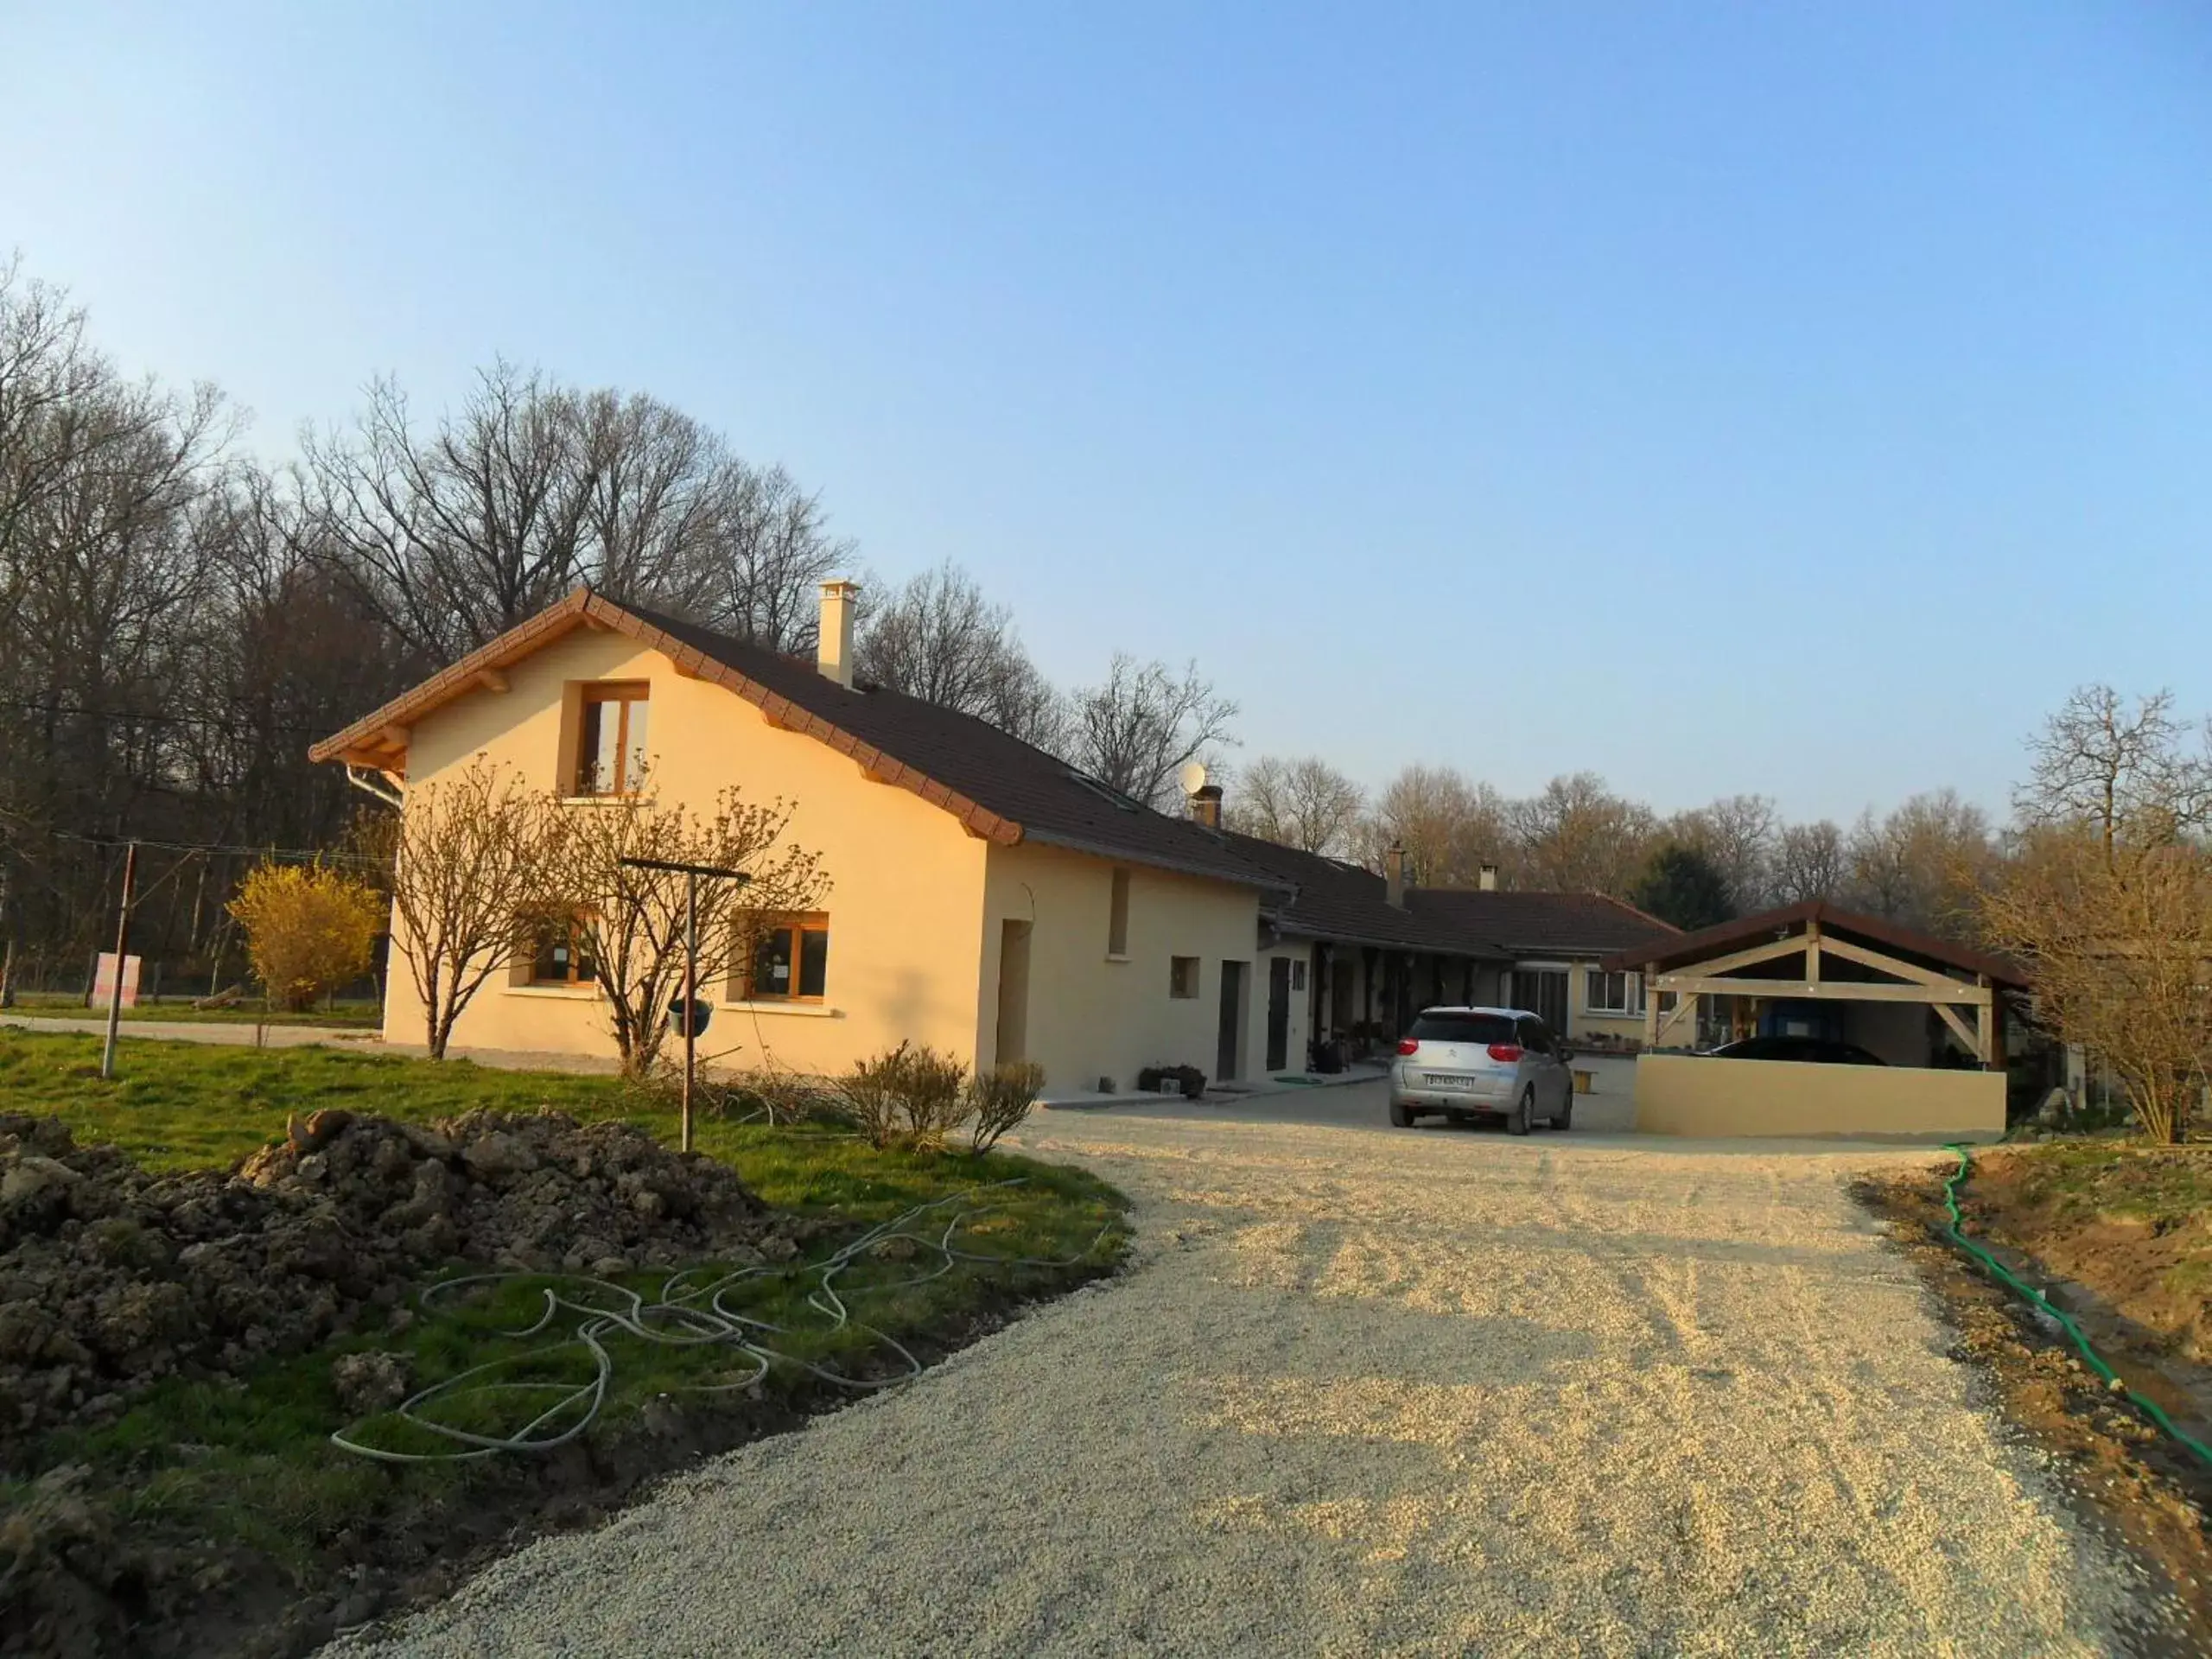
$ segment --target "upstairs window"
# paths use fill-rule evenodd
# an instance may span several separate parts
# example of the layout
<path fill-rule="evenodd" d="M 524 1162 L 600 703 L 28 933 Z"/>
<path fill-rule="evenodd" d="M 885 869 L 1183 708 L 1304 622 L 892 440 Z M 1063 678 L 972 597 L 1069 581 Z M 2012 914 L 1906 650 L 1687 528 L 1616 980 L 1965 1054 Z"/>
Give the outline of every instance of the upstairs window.
<path fill-rule="evenodd" d="M 649 702 L 647 684 L 641 682 L 591 683 L 582 688 L 578 747 L 574 774 L 574 795 L 580 797 L 622 796 L 639 792 L 646 770 Z"/>
<path fill-rule="evenodd" d="M 737 1001 L 821 1001 L 826 995 L 826 968 L 830 921 L 826 914 L 816 913 L 775 918 L 756 933 L 749 958 L 733 976 L 732 995 Z"/>
<path fill-rule="evenodd" d="M 1122 957 L 1128 956 L 1130 874 L 1127 869 L 1117 868 L 1112 871 L 1107 950 L 1108 957 Z"/>

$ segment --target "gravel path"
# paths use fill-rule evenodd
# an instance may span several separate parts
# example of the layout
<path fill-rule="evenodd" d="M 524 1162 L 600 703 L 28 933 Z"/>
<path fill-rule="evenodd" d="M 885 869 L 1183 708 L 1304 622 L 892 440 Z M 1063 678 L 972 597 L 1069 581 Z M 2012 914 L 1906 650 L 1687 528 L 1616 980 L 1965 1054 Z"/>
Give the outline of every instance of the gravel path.
<path fill-rule="evenodd" d="M 1382 1117 L 1377 1089 L 1299 1103 L 1294 1116 L 1047 1113 L 1030 1127 L 1029 1150 L 1089 1162 L 1140 1200 L 1140 1265 L 1122 1282 L 1084 1292 L 960 1355 L 912 1388 L 728 1457 L 596 1532 L 527 1548 L 372 1650 L 461 1656 L 544 1652 L 725 1654 L 1543 1653 L 2031 1655 L 2107 1652 L 2139 1573 L 2082 1530 L 2049 1491 L 2033 1456 L 2002 1440 L 1908 1272 L 1845 1197 L 1841 1182 L 1869 1156 L 1747 1147 L 1680 1151 L 1584 1128 L 1567 1137 L 1345 1127 Z"/>

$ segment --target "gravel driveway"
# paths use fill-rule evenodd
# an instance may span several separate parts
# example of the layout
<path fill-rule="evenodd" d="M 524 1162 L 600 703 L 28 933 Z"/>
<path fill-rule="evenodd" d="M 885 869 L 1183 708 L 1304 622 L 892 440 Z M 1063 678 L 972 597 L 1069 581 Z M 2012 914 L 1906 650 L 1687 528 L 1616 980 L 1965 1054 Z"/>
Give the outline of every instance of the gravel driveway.
<path fill-rule="evenodd" d="M 1385 1128 L 1376 1086 L 1212 1108 L 1039 1115 L 1027 1148 L 1090 1164 L 1139 1200 L 1139 1264 L 1123 1281 L 1081 1293 L 969 1351 L 908 1389 L 730 1455 L 594 1534 L 542 1542 L 497 1566 L 379 1650 L 457 1656 L 612 1651 L 696 1654 L 1582 1653 L 2056 1654 L 2116 1651 L 2116 1620 L 2142 1580 L 2053 1499 L 2033 1456 L 2003 1440 L 1913 1281 L 1841 1190 L 1869 1154 L 1648 1141 L 1607 1133 L 1596 1100 L 1567 1136 Z"/>

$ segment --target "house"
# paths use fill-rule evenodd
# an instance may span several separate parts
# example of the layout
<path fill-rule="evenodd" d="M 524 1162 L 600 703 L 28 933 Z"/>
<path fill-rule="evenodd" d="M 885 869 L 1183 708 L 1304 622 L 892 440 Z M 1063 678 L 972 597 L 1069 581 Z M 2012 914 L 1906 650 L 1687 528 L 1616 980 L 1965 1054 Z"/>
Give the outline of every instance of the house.
<path fill-rule="evenodd" d="M 853 585 L 825 583 L 818 658 L 798 661 L 582 588 L 313 748 L 312 759 L 372 770 L 403 789 L 423 786 L 481 756 L 588 811 L 601 792 L 636 788 L 641 763 L 660 798 L 704 805 L 728 787 L 791 804 L 791 837 L 818 857 L 832 885 L 822 912 L 786 919 L 766 962 L 744 963 L 713 991 L 706 1052 L 730 1065 L 830 1073 L 907 1039 L 981 1064 L 1025 1058 L 1042 1064 L 1052 1090 L 1131 1086 L 1141 1067 L 1190 1063 L 1216 1078 L 1245 1076 L 1274 1054 L 1257 982 L 1275 971 L 1261 946 L 1262 907 L 1284 901 L 1283 882 L 1199 824 L 1150 809 L 981 721 L 853 679 Z M 538 952 L 479 993 L 455 1026 L 455 1046 L 606 1055 L 614 1051 L 588 963 L 555 949 Z M 393 976 L 385 1008 L 386 1036 L 416 1040 L 422 1019 L 405 976 Z"/>
<path fill-rule="evenodd" d="M 1883 919 L 1811 900 L 1615 953 L 1605 969 L 1646 974 L 1654 991 L 1677 998 L 1671 1012 L 1647 1002 L 1644 1051 L 1637 1060 L 1635 1094 L 1638 1130 L 1690 1135 L 1877 1135 L 1948 1139 L 2001 1136 L 2006 1122 L 2007 1001 L 2028 988 L 2015 963 Z M 1856 1045 L 1881 1063 L 1845 1065 L 1717 1057 L 1684 1052 L 1707 1020 L 1738 1037 L 1809 1037 Z"/>
<path fill-rule="evenodd" d="M 1352 863 L 1221 830 L 1221 790 L 1208 785 L 1192 801 L 1192 816 L 1242 858 L 1277 878 L 1278 890 L 1261 901 L 1269 983 L 1270 1032 L 1280 992 L 1287 992 L 1289 1041 L 1281 1050 L 1296 1063 L 1301 1033 L 1357 1051 L 1402 1035 L 1421 1007 L 1446 1003 L 1515 1006 L 1535 1011 L 1572 1041 L 1630 1046 L 1641 1039 L 1644 1014 L 1642 974 L 1608 969 L 1602 960 L 1616 951 L 1672 940 L 1679 931 L 1624 902 L 1597 893 L 1500 891 L 1488 868 L 1478 889 L 1409 887 L 1401 850 L 1389 850 L 1382 876 Z"/>
<path fill-rule="evenodd" d="M 1209 785 L 1192 800 L 1193 815 L 1240 858 L 1273 876 L 1277 885 L 1261 899 L 1262 947 L 1268 978 L 1266 1036 L 1271 1069 L 1287 1062 L 1303 1068 L 1310 1054 L 1357 1055 L 1395 1041 L 1422 1006 L 1484 1001 L 1497 997 L 1507 958 L 1493 946 L 1413 909 L 1404 886 L 1402 854 L 1393 854 L 1389 874 L 1381 876 L 1351 863 L 1218 828 L 1222 791 Z"/>
<path fill-rule="evenodd" d="M 1510 964 L 1501 979 L 1497 1002 L 1535 1012 L 1573 1043 L 1631 1046 L 1643 1037 L 1647 1009 L 1643 973 L 1607 964 L 1606 959 L 1619 952 L 1660 946 L 1680 936 L 1679 930 L 1620 899 L 1593 893 L 1505 891 L 1497 888 L 1495 869 L 1484 868 L 1477 888 L 1413 888 L 1407 896 L 1410 909 L 1455 938 L 1486 940 Z"/>

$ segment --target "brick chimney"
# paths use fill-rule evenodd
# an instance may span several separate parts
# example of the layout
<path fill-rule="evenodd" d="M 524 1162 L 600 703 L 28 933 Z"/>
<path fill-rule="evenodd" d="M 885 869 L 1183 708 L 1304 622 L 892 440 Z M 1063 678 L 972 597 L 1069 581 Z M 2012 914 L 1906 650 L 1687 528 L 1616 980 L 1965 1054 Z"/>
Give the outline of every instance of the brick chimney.
<path fill-rule="evenodd" d="M 859 590 L 857 583 L 839 578 L 822 583 L 817 665 L 822 674 L 843 686 L 851 687 L 853 676 L 854 615 Z"/>
<path fill-rule="evenodd" d="M 1478 887 L 1481 891 L 1497 891 L 1498 873 L 1497 865 L 1493 863 L 1484 863 L 1479 868 Z"/>
<path fill-rule="evenodd" d="M 1386 850 L 1384 856 L 1387 902 L 1393 907 L 1402 909 L 1405 908 L 1405 851 L 1402 844 L 1394 842 Z"/>
<path fill-rule="evenodd" d="M 1208 784 L 1201 786 L 1187 798 L 1190 817 L 1198 823 L 1208 829 L 1217 830 L 1220 827 L 1224 795 L 1221 785 Z"/>

